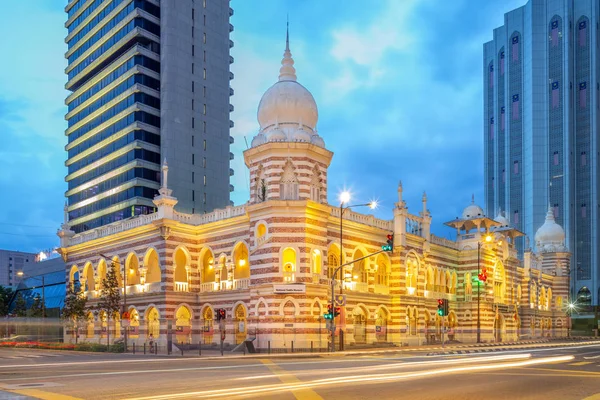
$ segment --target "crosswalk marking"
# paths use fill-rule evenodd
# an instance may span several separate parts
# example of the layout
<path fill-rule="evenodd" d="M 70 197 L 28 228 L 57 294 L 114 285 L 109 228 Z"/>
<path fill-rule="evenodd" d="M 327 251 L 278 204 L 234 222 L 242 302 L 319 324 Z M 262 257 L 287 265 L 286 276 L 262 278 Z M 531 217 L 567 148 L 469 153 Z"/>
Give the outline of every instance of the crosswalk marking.
<path fill-rule="evenodd" d="M 594 363 L 590 361 L 583 361 L 581 362 L 571 363 L 567 365 L 574 366 L 582 366 Z"/>

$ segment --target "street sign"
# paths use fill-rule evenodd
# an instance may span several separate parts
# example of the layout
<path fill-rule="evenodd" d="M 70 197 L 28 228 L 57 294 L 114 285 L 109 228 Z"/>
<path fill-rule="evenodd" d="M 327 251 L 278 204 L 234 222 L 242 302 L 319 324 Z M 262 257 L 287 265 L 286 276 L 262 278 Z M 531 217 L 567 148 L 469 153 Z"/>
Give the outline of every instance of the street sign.
<path fill-rule="evenodd" d="M 346 306 L 346 295 L 344 294 L 339 294 L 335 296 L 335 306 L 342 307 Z"/>

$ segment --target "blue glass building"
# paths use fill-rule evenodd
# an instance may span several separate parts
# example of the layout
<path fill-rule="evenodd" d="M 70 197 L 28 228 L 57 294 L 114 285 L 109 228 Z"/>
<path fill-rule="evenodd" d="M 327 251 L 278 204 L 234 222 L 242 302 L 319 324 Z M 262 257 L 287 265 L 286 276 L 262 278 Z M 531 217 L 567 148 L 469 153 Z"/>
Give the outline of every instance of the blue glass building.
<path fill-rule="evenodd" d="M 234 29 L 228 21 L 232 13 L 228 0 L 71 0 L 65 8 L 67 15 L 67 89 L 72 92 L 67 98 L 67 190 L 68 215 L 71 229 L 78 233 L 133 216 L 154 212 L 153 199 L 160 185 L 160 164 L 164 158 L 169 162 L 169 185 L 179 200 L 177 208 L 181 212 L 198 213 L 229 205 L 230 180 L 230 111 L 229 96 L 234 92 L 229 88 L 231 59 L 229 33 Z"/>
<path fill-rule="evenodd" d="M 598 154 L 599 124 L 598 116 L 599 98 L 600 37 L 598 29 L 600 4 L 597 0 L 529 0 L 525 5 L 505 14 L 504 25 L 494 30 L 492 41 L 484 44 L 483 64 L 484 78 L 484 146 L 485 202 L 487 215 L 495 215 L 500 210 L 505 213 L 514 227 L 526 233 L 532 245 L 536 228 L 542 225 L 549 205 L 553 208 L 556 221 L 565 228 L 569 248 L 573 255 L 571 273 L 571 296 L 584 304 L 600 304 L 600 277 L 598 248 L 599 232 L 598 216 L 599 210 L 598 190 L 600 183 Z M 522 238 L 517 245 L 521 255 L 528 240 Z"/>

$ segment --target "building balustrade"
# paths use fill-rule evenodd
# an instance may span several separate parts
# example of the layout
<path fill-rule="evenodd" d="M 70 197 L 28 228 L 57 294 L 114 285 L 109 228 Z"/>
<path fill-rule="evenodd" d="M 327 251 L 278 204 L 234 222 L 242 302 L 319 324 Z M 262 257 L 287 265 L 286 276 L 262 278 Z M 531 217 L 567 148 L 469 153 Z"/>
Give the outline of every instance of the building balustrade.
<path fill-rule="evenodd" d="M 374 287 L 374 293 L 379 294 L 383 294 L 388 295 L 389 293 L 389 286 L 380 284 L 375 284 Z"/>
<path fill-rule="evenodd" d="M 188 282 L 175 282 L 175 291 L 178 292 L 187 292 L 189 287 L 189 286 Z"/>
<path fill-rule="evenodd" d="M 452 293 L 448 293 L 435 291 L 425 290 L 424 292 L 424 296 L 425 298 L 434 299 L 447 299 L 452 301 L 456 301 L 456 294 Z"/>

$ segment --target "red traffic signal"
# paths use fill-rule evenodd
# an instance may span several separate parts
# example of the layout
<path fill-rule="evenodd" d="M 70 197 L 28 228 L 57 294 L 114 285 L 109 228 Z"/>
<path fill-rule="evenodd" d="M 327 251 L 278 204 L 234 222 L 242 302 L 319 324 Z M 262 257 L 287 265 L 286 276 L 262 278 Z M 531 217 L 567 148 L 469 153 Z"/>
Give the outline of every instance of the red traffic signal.
<path fill-rule="evenodd" d="M 336 317 L 340 315 L 341 311 L 341 307 L 336 307 L 334 312 L 334 316 L 336 316 Z"/>

